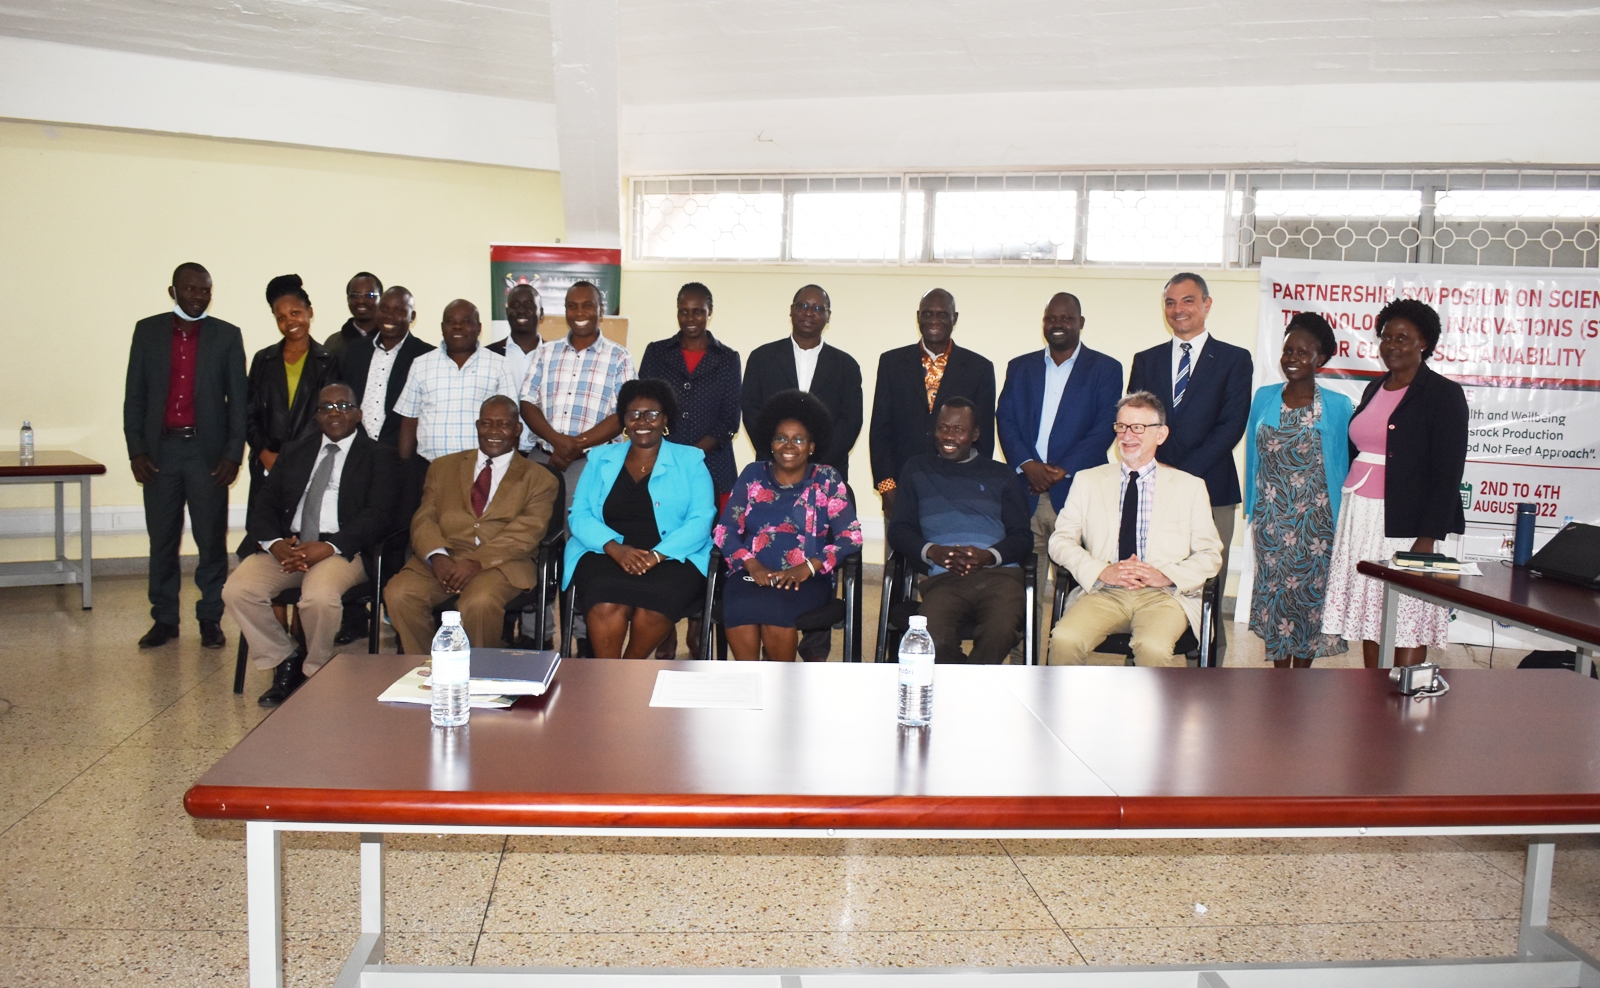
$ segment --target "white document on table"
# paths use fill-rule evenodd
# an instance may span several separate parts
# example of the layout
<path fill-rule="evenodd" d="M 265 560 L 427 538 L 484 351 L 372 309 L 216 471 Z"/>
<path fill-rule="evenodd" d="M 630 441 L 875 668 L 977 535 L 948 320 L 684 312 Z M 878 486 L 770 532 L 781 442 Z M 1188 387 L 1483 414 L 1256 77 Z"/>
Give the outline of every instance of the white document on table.
<path fill-rule="evenodd" d="M 764 705 L 762 673 L 760 669 L 724 667 L 698 671 L 659 671 L 649 705 L 655 707 L 718 709 L 762 709 Z"/>

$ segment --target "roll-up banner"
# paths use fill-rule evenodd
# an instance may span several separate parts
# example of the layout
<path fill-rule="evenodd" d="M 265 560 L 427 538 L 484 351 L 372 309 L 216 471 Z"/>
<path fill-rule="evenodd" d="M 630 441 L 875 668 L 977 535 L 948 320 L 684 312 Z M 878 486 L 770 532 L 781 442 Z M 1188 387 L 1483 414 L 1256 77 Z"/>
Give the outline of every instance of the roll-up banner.
<path fill-rule="evenodd" d="M 1282 380 L 1279 362 L 1285 326 L 1297 311 L 1321 313 L 1334 328 L 1339 350 L 1319 374 L 1319 382 L 1358 399 L 1367 384 L 1385 373 L 1377 348 L 1376 317 L 1384 305 L 1398 297 L 1424 301 L 1439 313 L 1444 330 L 1429 367 L 1463 385 L 1470 413 L 1469 447 L 1460 493 L 1467 520 L 1467 534 L 1446 550 L 1482 566 L 1508 559 L 1517 503 L 1537 504 L 1538 546 L 1571 519 L 1600 524 L 1600 275 L 1571 269 L 1370 263 L 1267 258 L 1261 264 L 1261 303 L 1255 363 L 1257 387 Z M 1488 625 L 1460 616 L 1452 625 L 1452 640 L 1491 644 Z M 1497 629 L 1494 645 L 1537 644 L 1541 639 Z M 1248 614 L 1250 563 L 1247 552 L 1239 588 L 1240 614 Z"/>

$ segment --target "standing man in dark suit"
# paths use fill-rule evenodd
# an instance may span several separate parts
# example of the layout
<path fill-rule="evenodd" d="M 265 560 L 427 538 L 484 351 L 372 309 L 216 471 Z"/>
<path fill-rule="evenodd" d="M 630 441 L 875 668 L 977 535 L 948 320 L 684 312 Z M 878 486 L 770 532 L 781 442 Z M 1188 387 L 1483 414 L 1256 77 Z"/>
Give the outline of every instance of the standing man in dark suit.
<path fill-rule="evenodd" d="M 132 472 L 144 489 L 145 516 L 151 543 L 148 588 L 154 625 L 139 642 L 141 648 L 157 647 L 178 636 L 180 573 L 179 558 L 185 503 L 200 556 L 195 578 L 202 595 L 196 607 L 202 646 L 219 650 L 227 643 L 219 625 L 224 607 L 221 592 L 228 573 L 227 552 L 228 489 L 238 474 L 246 439 L 247 385 L 242 337 L 238 327 L 208 315 L 213 280 L 203 266 L 188 261 L 175 270 L 169 292 L 175 310 L 138 321 L 134 331 L 125 386 L 124 431 Z"/>
<path fill-rule="evenodd" d="M 1164 316 L 1174 336 L 1171 341 L 1135 354 L 1127 392 L 1146 391 L 1157 396 L 1168 411 L 1169 437 L 1158 449 L 1158 461 L 1204 479 L 1210 496 L 1215 524 L 1223 546 L 1220 576 L 1225 582 L 1236 514 L 1243 496 L 1232 452 L 1244 435 L 1252 396 L 1253 361 L 1249 350 L 1210 337 L 1205 324 L 1213 302 L 1203 277 L 1187 272 L 1174 275 L 1164 289 Z"/>
<path fill-rule="evenodd" d="M 277 707 L 332 656 L 345 592 L 367 578 L 361 553 L 379 543 L 391 528 L 398 489 L 398 459 L 395 451 L 372 440 L 360 430 L 361 410 L 349 385 L 337 383 L 322 388 L 314 402 L 318 432 L 287 443 L 249 507 L 247 546 L 252 550 L 227 580 L 222 596 L 249 643 L 257 669 L 276 668 L 273 684 L 258 700 L 261 707 Z M 293 586 L 301 589 L 297 610 L 307 640 L 303 653 L 273 613 L 272 598 Z"/>
<path fill-rule="evenodd" d="M 834 429 L 828 450 L 817 450 L 812 461 L 832 466 L 848 481 L 848 457 L 863 425 L 863 397 L 859 364 L 847 353 L 822 341 L 822 336 L 831 316 L 831 301 L 820 286 L 808 285 L 797 291 L 790 308 L 792 334 L 786 339 L 762 345 L 751 352 L 741 386 L 741 404 L 746 433 L 754 436 L 761 407 L 775 393 L 796 388 L 810 392 L 826 405 L 833 417 Z M 771 460 L 771 450 L 756 444 L 755 456 L 761 460 Z"/>
<path fill-rule="evenodd" d="M 993 363 L 975 352 L 954 346 L 952 335 L 959 315 L 951 292 L 936 287 L 921 298 L 916 315 L 920 343 L 887 351 L 880 356 L 869 439 L 874 484 L 883 501 L 886 517 L 891 511 L 901 468 L 912 456 L 935 453 L 934 409 L 946 398 L 959 396 L 973 402 L 973 426 L 978 437 L 974 448 L 982 459 L 992 459 L 994 442 L 995 381 Z"/>
<path fill-rule="evenodd" d="M 377 306 L 383 290 L 382 282 L 373 274 L 363 271 L 353 276 L 347 284 L 346 296 L 350 317 L 338 331 L 328 337 L 323 346 L 334 358 L 337 363 L 342 362 L 351 345 L 363 341 L 370 340 L 376 330 Z"/>
<path fill-rule="evenodd" d="M 741 388 L 741 405 L 744 424 L 758 460 L 773 459 L 769 443 L 755 441 L 762 407 L 773 394 L 790 389 L 806 390 L 820 400 L 833 416 L 833 432 L 827 449 L 817 449 L 811 461 L 834 467 L 847 482 L 849 455 L 863 425 L 863 396 L 859 364 L 847 353 L 822 342 L 822 336 L 831 316 L 831 302 L 825 290 L 815 284 L 802 287 L 795 295 L 790 308 L 791 336 L 757 347 L 749 355 Z M 804 633 L 797 649 L 801 658 L 810 662 L 827 658 L 831 647 L 831 634 L 827 629 Z"/>
<path fill-rule="evenodd" d="M 997 408 L 997 429 L 1004 458 L 1015 469 L 1029 507 L 1035 551 L 1040 557 L 1038 599 L 1042 608 L 1050 598 L 1043 592 L 1052 569 L 1048 564 L 1048 541 L 1055 528 L 1057 516 L 1079 471 L 1106 464 L 1113 437 L 1113 425 L 1122 384 L 1122 366 L 1117 360 L 1080 344 L 1084 321 L 1078 297 L 1062 291 L 1051 298 L 1043 314 L 1043 335 L 1048 347 L 1010 360 Z"/>
<path fill-rule="evenodd" d="M 404 286 L 394 286 L 383 293 L 378 304 L 375 335 L 368 344 L 348 347 L 342 365 L 342 377 L 351 387 L 362 410 L 362 427 L 371 439 L 397 449 L 401 419 L 392 410 L 406 383 L 411 365 L 418 356 L 437 349 L 409 333 L 416 318 L 413 296 Z"/>

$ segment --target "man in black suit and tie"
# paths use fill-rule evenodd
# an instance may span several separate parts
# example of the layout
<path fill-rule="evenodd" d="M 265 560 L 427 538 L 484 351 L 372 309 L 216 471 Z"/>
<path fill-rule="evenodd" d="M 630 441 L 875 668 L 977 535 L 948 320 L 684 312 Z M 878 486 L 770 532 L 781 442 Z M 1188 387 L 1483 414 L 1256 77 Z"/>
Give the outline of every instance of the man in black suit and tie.
<path fill-rule="evenodd" d="M 1202 276 L 1185 272 L 1172 276 L 1164 290 L 1164 315 L 1174 339 L 1134 355 L 1127 392 L 1146 391 L 1157 396 L 1168 411 L 1169 436 L 1158 451 L 1157 460 L 1204 479 L 1210 496 L 1216 528 L 1224 546 L 1220 574 L 1226 580 L 1228 558 L 1241 492 L 1233 451 L 1245 433 L 1252 396 L 1253 361 L 1249 350 L 1210 337 L 1205 323 L 1213 302 Z"/>
<path fill-rule="evenodd" d="M 863 398 L 859 365 L 850 355 L 821 341 L 831 315 L 831 303 L 826 292 L 819 286 L 807 285 L 797 292 L 790 307 L 791 337 L 763 345 L 750 352 L 741 389 L 741 408 L 747 434 L 752 434 L 766 399 L 779 392 L 796 388 L 810 392 L 827 406 L 834 419 L 833 436 L 828 449 L 816 451 L 812 461 L 832 466 L 848 481 L 848 457 L 863 425 Z M 756 458 L 770 461 L 771 450 L 756 442 Z"/>
<path fill-rule="evenodd" d="M 995 380 L 992 362 L 973 351 L 955 347 L 952 336 L 959 315 L 951 292 L 936 287 L 921 298 L 916 316 L 920 343 L 887 351 L 880 356 L 869 437 L 873 479 L 887 516 L 891 510 L 901 468 L 912 456 L 935 453 L 933 409 L 949 397 L 962 397 L 972 402 L 973 425 L 979 438 L 973 447 L 984 460 L 993 458 L 995 397 Z"/>
<path fill-rule="evenodd" d="M 822 334 L 831 316 L 831 302 L 825 290 L 815 284 L 802 287 L 795 295 L 790 308 L 791 337 L 754 348 L 746 364 L 741 389 L 741 409 L 747 435 L 754 437 L 763 404 L 776 393 L 798 388 L 818 397 L 833 415 L 834 429 L 828 448 L 817 450 L 811 461 L 834 467 L 847 482 L 849 455 L 863 425 L 863 396 L 859 364 L 847 353 L 822 342 Z M 824 630 L 804 633 L 798 647 L 799 657 L 810 662 L 827 658 L 831 647 L 831 632 Z M 757 459 L 769 460 L 773 457 L 767 443 L 752 441 Z"/>
<path fill-rule="evenodd" d="M 196 607 L 202 646 L 220 650 L 226 643 L 219 623 L 224 607 L 221 593 L 228 571 L 226 543 L 229 489 L 243 460 L 248 406 L 244 353 L 240 328 L 208 315 L 213 280 L 203 266 L 189 261 L 175 269 L 169 292 L 175 303 L 174 310 L 141 320 L 135 325 L 125 385 L 124 429 L 131 470 L 143 489 L 146 523 L 150 538 L 148 590 L 154 626 L 138 641 L 141 648 L 157 647 L 178 636 L 180 573 L 179 554 L 186 503 L 200 558 L 195 578 L 202 596 Z"/>
<path fill-rule="evenodd" d="M 395 286 L 382 293 L 378 305 L 375 335 L 364 342 L 358 341 L 347 347 L 341 370 L 342 379 L 350 384 L 363 415 L 362 427 L 370 438 L 392 448 L 398 448 L 400 418 L 391 412 L 406 383 L 411 365 L 418 356 L 436 349 L 410 333 L 416 314 L 413 297 L 404 286 Z"/>
<path fill-rule="evenodd" d="M 332 656 L 341 615 L 343 593 L 367 579 L 361 552 L 379 543 L 393 526 L 397 489 L 398 459 L 395 451 L 372 440 L 360 430 L 362 412 L 349 385 L 339 383 L 325 386 L 317 397 L 316 418 L 320 432 L 286 444 L 248 511 L 248 545 L 255 547 L 226 581 L 222 596 L 248 641 L 257 669 L 276 668 L 273 684 L 257 701 L 262 707 L 277 707 Z M 302 590 L 297 608 L 307 644 L 303 653 L 274 615 L 271 600 L 291 586 Z"/>

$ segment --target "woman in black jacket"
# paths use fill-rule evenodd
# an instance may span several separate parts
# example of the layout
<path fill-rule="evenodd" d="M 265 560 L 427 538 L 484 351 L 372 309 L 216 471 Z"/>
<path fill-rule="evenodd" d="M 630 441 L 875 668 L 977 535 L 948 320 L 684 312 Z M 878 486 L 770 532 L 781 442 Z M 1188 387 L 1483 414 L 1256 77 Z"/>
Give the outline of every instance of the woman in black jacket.
<path fill-rule="evenodd" d="M 1388 373 L 1367 387 L 1349 426 L 1351 463 L 1333 547 L 1322 632 L 1362 643 L 1366 667 L 1377 668 L 1382 627 L 1383 584 L 1357 574 L 1356 565 L 1361 559 L 1388 559 L 1397 551 L 1433 552 L 1446 536 L 1464 532 L 1464 512 L 1460 492 L 1468 441 L 1468 408 L 1463 388 L 1428 368 L 1426 362 L 1442 335 L 1440 319 L 1434 309 L 1416 300 L 1397 300 L 1386 305 L 1377 318 L 1380 352 Z M 1396 665 L 1424 662 L 1427 646 L 1445 647 L 1448 631 L 1448 610 L 1405 595 L 1400 600 L 1396 625 Z"/>
<path fill-rule="evenodd" d="M 248 376 L 247 440 L 249 444 L 250 496 L 251 502 L 284 444 L 316 431 L 315 404 L 322 387 L 340 380 L 337 360 L 311 337 L 313 309 L 300 277 L 292 274 L 272 278 L 265 293 L 283 340 L 254 354 Z M 240 556 L 248 555 L 245 545 L 240 547 Z"/>

